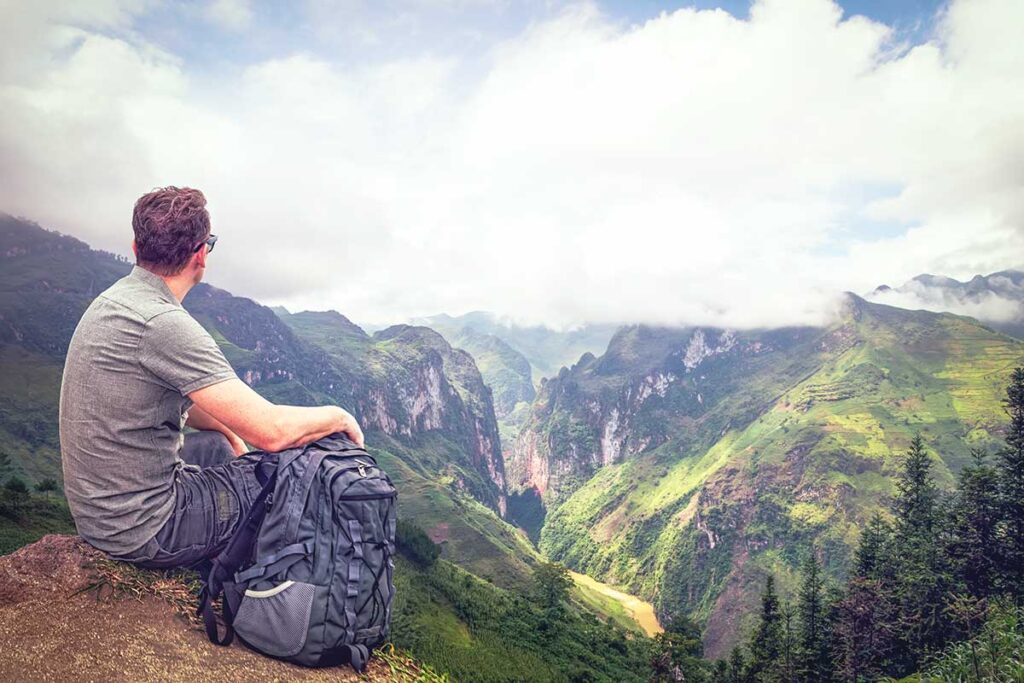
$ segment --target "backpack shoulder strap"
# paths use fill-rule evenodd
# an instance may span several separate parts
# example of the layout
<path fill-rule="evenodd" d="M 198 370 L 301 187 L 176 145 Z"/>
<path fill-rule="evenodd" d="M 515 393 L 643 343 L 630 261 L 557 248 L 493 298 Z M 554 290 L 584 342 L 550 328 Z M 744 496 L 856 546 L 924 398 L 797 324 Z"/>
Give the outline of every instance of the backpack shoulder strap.
<path fill-rule="evenodd" d="M 294 543 L 295 541 L 309 489 L 323 460 L 330 453 L 317 448 L 306 448 L 299 454 L 305 456 L 305 465 L 298 485 L 291 488 L 289 500 L 284 501 L 286 517 L 288 523 L 284 537 L 286 543 Z M 298 461 L 300 457 L 296 456 L 282 463 L 290 463 Z"/>

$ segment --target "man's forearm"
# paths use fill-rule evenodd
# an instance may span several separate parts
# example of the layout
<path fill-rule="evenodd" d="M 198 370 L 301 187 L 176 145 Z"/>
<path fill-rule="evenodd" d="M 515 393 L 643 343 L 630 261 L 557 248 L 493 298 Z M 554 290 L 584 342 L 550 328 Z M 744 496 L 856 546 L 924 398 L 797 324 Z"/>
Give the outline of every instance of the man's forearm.
<path fill-rule="evenodd" d="M 350 417 L 347 412 L 336 406 L 304 407 L 292 406 L 275 406 L 278 416 L 278 425 L 281 435 L 281 450 L 306 444 L 333 433 L 346 430 L 350 425 Z"/>
<path fill-rule="evenodd" d="M 356 444 L 363 446 L 364 440 L 360 426 L 351 414 L 337 406 L 304 407 L 294 406 L 278 406 L 266 400 L 238 378 L 222 381 L 188 394 L 195 405 L 227 426 L 247 442 L 262 450 L 277 451 L 304 445 L 335 432 L 345 432 Z"/>
<path fill-rule="evenodd" d="M 245 450 L 244 443 L 240 437 L 232 431 L 229 427 L 206 412 L 197 406 L 193 405 L 188 411 L 188 415 L 186 421 L 186 425 L 194 429 L 201 430 L 218 431 L 228 438 L 231 442 L 237 453 L 240 449 Z"/>

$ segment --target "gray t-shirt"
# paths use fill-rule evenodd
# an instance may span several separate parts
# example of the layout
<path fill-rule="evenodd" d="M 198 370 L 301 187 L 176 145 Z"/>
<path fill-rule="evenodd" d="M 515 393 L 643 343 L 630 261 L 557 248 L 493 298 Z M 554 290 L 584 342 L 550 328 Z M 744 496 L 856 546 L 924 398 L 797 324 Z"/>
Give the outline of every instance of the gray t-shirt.
<path fill-rule="evenodd" d="M 184 465 L 179 456 L 187 410 L 193 404 L 186 394 L 237 376 L 212 337 L 177 301 L 161 277 L 138 266 L 97 297 L 86 310 L 71 339 L 64 368 L 60 399 L 60 435 L 65 491 L 79 534 L 91 544 L 113 555 L 132 557 L 159 531 L 172 512 L 176 474 Z"/>

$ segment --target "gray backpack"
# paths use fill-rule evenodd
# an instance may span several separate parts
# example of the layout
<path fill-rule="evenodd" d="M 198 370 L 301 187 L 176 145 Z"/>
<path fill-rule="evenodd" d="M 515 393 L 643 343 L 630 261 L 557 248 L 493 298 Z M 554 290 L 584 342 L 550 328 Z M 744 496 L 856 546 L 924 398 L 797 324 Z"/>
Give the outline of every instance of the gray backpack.
<path fill-rule="evenodd" d="M 219 645 L 230 645 L 235 634 L 248 646 L 267 655 L 308 666 L 349 665 L 362 672 L 373 650 L 388 638 L 391 614 L 396 522 L 396 489 L 371 456 L 340 432 L 303 447 L 264 455 L 257 470 L 262 490 L 225 550 L 214 561 L 204 583 L 199 607 L 209 639 Z M 224 637 L 220 636 L 211 601 L 223 594 Z"/>

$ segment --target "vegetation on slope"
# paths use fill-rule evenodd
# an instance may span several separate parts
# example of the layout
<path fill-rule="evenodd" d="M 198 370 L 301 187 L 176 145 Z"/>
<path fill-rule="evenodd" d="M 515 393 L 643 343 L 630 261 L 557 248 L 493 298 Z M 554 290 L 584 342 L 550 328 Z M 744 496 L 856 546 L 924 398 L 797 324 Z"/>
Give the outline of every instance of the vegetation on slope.
<path fill-rule="evenodd" d="M 651 679 L 650 663 L 656 652 L 656 644 L 638 634 L 629 634 L 613 624 L 601 623 L 589 612 L 575 610 L 568 602 L 570 581 L 556 566 L 538 565 L 530 591 L 516 594 L 496 587 L 446 561 L 423 558 L 422 551 L 410 553 L 407 547 L 412 543 L 422 547 L 425 534 L 407 522 L 400 544 L 403 555 L 396 568 L 396 589 L 392 633 L 394 642 L 436 669 L 450 674 L 454 680 L 480 682 L 543 681 L 645 681 Z"/>
<path fill-rule="evenodd" d="M 933 476 L 941 460 L 931 456 L 921 436 L 915 435 L 900 465 L 888 514 L 876 513 L 861 535 L 850 574 L 842 586 L 830 585 L 821 573 L 820 549 L 805 548 L 797 590 L 776 592 L 773 575 L 769 574 L 761 598 L 761 610 L 744 646 L 736 647 L 727 660 L 696 666 L 686 680 L 798 681 L 802 682 L 865 681 L 904 677 L 908 680 L 974 681 L 1019 681 L 1022 673 L 1021 644 L 1024 640 L 1021 618 L 1024 601 L 1024 541 L 1019 532 L 1024 526 L 1024 367 L 1013 372 L 1005 403 L 1010 419 L 1005 440 L 992 463 L 986 451 L 975 450 L 973 462 L 962 470 L 953 491 L 942 490 Z"/>
<path fill-rule="evenodd" d="M 610 346 L 607 357 L 581 364 L 548 386 L 536 402 L 533 429 L 541 443 L 555 441 L 549 466 L 576 455 L 604 452 L 613 434 L 621 446 L 619 461 L 597 467 L 587 459 L 574 480 L 560 463 L 559 480 L 549 480 L 547 517 L 540 538 L 541 551 L 575 569 L 623 586 L 656 603 L 663 622 L 683 613 L 693 616 L 704 626 L 710 653 L 721 656 L 735 640 L 735 634 L 749 627 L 763 577 L 772 572 L 787 591 L 796 584 L 801 548 L 816 542 L 828 575 L 837 577 L 848 571 L 859 530 L 890 494 L 900 461 L 891 454 L 905 449 L 915 431 L 936 447 L 935 478 L 948 489 L 974 448 L 993 444 L 998 435 L 1001 385 L 1009 369 L 1024 360 L 1024 343 L 993 331 L 966 317 L 882 307 L 853 298 L 838 325 L 787 345 L 741 335 L 730 352 L 708 356 L 688 374 L 679 359 L 687 336 L 628 328 Z M 652 391 L 638 404 L 639 390 L 675 373 L 662 396 Z M 762 352 L 748 359 L 736 352 L 760 341 Z M 618 431 L 608 431 L 612 406 L 617 412 Z M 513 484 L 517 477 L 514 463 L 507 474 Z"/>

